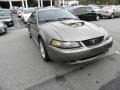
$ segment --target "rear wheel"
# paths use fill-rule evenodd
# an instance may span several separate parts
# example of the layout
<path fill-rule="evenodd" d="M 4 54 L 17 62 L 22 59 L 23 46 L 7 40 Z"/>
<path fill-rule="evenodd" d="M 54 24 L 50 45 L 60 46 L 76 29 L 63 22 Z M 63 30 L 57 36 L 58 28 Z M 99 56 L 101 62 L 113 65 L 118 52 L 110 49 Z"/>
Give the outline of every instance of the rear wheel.
<path fill-rule="evenodd" d="M 42 39 L 39 39 L 39 47 L 41 55 L 44 61 L 48 62 L 51 61 L 51 60 L 48 55 L 46 48 Z"/>
<path fill-rule="evenodd" d="M 111 14 L 110 19 L 113 19 L 114 18 L 114 14 Z"/>

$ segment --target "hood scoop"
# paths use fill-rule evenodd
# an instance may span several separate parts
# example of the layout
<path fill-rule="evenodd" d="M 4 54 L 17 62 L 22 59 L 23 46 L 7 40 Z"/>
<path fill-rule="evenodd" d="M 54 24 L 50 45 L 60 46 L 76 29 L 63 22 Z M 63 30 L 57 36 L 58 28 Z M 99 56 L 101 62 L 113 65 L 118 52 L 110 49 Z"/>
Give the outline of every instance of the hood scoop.
<path fill-rule="evenodd" d="M 60 23 L 67 25 L 67 26 L 76 27 L 82 26 L 86 23 L 79 21 L 63 21 Z"/>

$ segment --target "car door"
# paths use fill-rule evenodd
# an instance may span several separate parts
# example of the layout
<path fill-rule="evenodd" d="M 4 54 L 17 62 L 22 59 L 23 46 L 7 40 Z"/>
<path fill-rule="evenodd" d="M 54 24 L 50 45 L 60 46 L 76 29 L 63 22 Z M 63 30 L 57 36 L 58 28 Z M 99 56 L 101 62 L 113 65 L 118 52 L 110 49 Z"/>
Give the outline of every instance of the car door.
<path fill-rule="evenodd" d="M 31 15 L 29 23 L 30 23 L 29 26 L 30 24 L 29 28 L 30 26 L 31 33 L 33 37 L 37 42 L 38 38 L 38 32 L 39 32 L 37 20 L 37 12 L 33 12 Z"/>
<path fill-rule="evenodd" d="M 117 18 L 119 16 L 119 12 L 116 6 L 114 6 L 113 9 L 114 14 Z"/>
<path fill-rule="evenodd" d="M 117 7 L 119 16 L 117 17 L 120 17 L 120 7 L 118 5 Z"/>

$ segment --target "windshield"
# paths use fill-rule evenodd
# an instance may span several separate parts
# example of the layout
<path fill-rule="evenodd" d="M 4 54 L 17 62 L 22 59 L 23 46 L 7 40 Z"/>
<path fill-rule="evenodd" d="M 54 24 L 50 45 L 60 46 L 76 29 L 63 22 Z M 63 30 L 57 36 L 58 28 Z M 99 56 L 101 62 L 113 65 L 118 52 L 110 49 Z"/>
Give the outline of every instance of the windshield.
<path fill-rule="evenodd" d="M 103 8 L 106 6 L 104 5 L 101 5 L 99 6 L 101 10 Z"/>
<path fill-rule="evenodd" d="M 102 8 L 104 10 L 109 10 L 113 8 L 111 6 L 107 6 Z"/>
<path fill-rule="evenodd" d="M 94 10 L 90 7 L 80 7 L 81 14 L 83 12 L 92 12 Z"/>
<path fill-rule="evenodd" d="M 23 13 L 28 14 L 34 12 L 34 9 L 28 9 L 23 11 L 25 12 Z"/>
<path fill-rule="evenodd" d="M 64 9 L 68 9 L 72 7 L 68 5 L 67 5 L 61 7 Z"/>
<path fill-rule="evenodd" d="M 95 6 L 93 6 L 93 9 L 101 9 L 99 7 Z"/>
<path fill-rule="evenodd" d="M 0 9 L 0 16 L 10 16 L 10 13 L 7 11 L 1 11 Z"/>
<path fill-rule="evenodd" d="M 39 11 L 39 21 L 50 21 L 51 19 L 51 21 L 63 19 L 78 19 L 76 17 L 66 10 L 60 9 L 55 9 L 51 10 Z"/>

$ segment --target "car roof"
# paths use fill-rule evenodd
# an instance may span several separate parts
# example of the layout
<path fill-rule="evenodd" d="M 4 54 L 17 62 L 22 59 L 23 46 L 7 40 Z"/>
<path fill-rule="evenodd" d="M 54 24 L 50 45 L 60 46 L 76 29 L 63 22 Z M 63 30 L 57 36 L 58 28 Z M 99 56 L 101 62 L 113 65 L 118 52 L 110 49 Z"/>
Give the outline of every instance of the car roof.
<path fill-rule="evenodd" d="M 3 9 L 0 8 L 0 11 L 5 11 L 9 12 L 10 15 L 11 13 L 12 12 L 8 9 L 5 9 L 1 8 Z"/>
<path fill-rule="evenodd" d="M 46 8 L 42 8 L 37 11 L 41 11 L 52 10 L 58 10 L 62 8 L 50 7 L 52 8 L 47 7 Z"/>
<path fill-rule="evenodd" d="M 23 10 L 29 10 L 33 9 L 34 10 L 36 8 L 23 8 Z"/>
<path fill-rule="evenodd" d="M 7 9 L 0 8 L 0 10 L 10 11 L 11 10 Z"/>
<path fill-rule="evenodd" d="M 74 10 L 80 7 L 89 7 L 91 6 L 84 5 L 80 5 L 78 6 L 74 6 L 69 9 L 70 10 Z"/>

